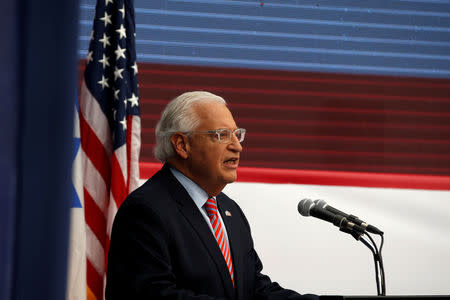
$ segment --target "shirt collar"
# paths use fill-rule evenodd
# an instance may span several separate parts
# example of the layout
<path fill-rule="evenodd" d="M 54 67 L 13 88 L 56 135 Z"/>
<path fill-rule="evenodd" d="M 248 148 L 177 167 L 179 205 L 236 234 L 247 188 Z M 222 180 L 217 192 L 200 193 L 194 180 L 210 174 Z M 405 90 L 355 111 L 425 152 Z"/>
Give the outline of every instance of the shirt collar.
<path fill-rule="evenodd" d="M 203 207 L 209 197 L 207 193 L 199 186 L 189 178 L 175 168 L 171 166 L 170 165 L 170 170 L 172 173 L 181 184 L 186 190 L 191 198 L 192 198 L 194 202 L 199 209 Z"/>

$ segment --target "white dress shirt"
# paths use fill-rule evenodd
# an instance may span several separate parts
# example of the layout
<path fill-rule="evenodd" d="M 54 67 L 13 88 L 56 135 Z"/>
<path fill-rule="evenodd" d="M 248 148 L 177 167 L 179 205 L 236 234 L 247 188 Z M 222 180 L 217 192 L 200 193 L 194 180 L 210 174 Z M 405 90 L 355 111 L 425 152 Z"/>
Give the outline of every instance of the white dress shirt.
<path fill-rule="evenodd" d="M 212 226 L 211 222 L 204 207 L 205 204 L 209 196 L 202 188 L 175 168 L 170 165 L 170 170 L 172 173 L 185 189 L 193 200 L 209 227 L 214 237 L 214 230 Z M 218 213 L 219 218 L 222 225 L 227 244 L 231 252 L 230 242 L 229 242 L 225 224 L 222 218 L 220 213 Z"/>

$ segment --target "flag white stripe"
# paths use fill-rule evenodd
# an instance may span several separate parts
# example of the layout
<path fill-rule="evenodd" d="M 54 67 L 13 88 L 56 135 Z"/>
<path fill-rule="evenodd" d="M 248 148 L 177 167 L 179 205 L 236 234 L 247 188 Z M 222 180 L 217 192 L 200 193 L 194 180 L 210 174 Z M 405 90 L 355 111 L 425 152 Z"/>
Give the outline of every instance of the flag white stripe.
<path fill-rule="evenodd" d="M 122 175 L 123 175 L 125 184 L 127 183 L 127 147 L 125 143 L 124 145 L 123 145 L 115 150 L 114 153 L 119 163 Z"/>
<path fill-rule="evenodd" d="M 111 236 L 112 227 L 113 221 L 118 209 L 116 205 L 116 202 L 111 192 L 110 195 L 110 199 L 106 214 L 107 214 L 108 218 L 107 216 L 106 232 L 109 239 Z"/>
<path fill-rule="evenodd" d="M 92 95 L 88 89 L 83 78 L 81 91 L 80 102 L 80 111 L 85 119 L 92 129 L 97 137 L 100 141 L 107 152 L 108 156 L 110 156 L 112 151 L 112 146 L 111 133 L 109 127 L 104 125 L 109 123 L 98 102 Z"/>
<path fill-rule="evenodd" d="M 73 136 L 75 138 L 80 138 L 80 125 L 78 111 L 76 106 L 75 105 L 74 112 L 74 119 Z"/>
<path fill-rule="evenodd" d="M 86 229 L 86 242 L 90 246 L 86 248 L 86 253 L 87 257 L 99 275 L 103 276 L 105 269 L 104 260 L 105 262 L 105 255 L 103 247 L 93 232 L 87 224 Z"/>
<path fill-rule="evenodd" d="M 74 187 L 82 206 L 84 209 L 84 203 L 83 182 L 82 164 L 83 156 L 83 152 L 80 145 L 80 147 L 75 157 L 72 167 L 72 183 Z"/>
<path fill-rule="evenodd" d="M 70 272 L 68 272 L 68 283 L 66 291 L 66 299 L 71 300 L 86 300 L 86 294 L 85 290 L 86 284 L 86 235 L 85 228 L 84 207 L 79 208 L 71 208 L 71 227 L 70 231 L 69 254 L 70 259 L 68 265 Z"/>
<path fill-rule="evenodd" d="M 83 151 L 84 157 L 85 158 L 84 163 L 84 187 L 88 192 L 102 212 L 105 210 L 107 204 L 108 192 L 104 181 L 101 175 Z"/>
<path fill-rule="evenodd" d="M 141 118 L 138 116 L 133 116 L 132 119 L 131 147 L 130 175 L 129 173 L 130 179 L 129 192 L 133 191 L 140 185 L 139 178 L 139 157 L 141 141 L 140 135 L 141 129 Z"/>

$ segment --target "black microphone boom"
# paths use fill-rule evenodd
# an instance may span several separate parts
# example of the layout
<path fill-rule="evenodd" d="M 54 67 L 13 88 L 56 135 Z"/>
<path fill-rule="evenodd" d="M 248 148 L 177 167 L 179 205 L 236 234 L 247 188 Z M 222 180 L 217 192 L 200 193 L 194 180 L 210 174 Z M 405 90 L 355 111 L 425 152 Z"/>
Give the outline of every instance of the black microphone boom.
<path fill-rule="evenodd" d="M 349 215 L 329 205 L 323 200 L 317 199 L 318 200 L 314 200 L 314 203 L 319 207 L 333 214 L 342 216 L 354 223 L 360 226 L 365 230 L 372 233 L 377 234 L 382 236 L 383 232 L 374 226 L 368 224 L 361 220 L 357 217 L 353 215 Z"/>
<path fill-rule="evenodd" d="M 308 199 L 304 199 L 299 202 L 298 206 L 298 210 L 301 215 L 306 216 L 312 216 L 323 220 L 331 223 L 340 228 L 341 231 L 351 234 L 358 240 L 365 231 L 364 228 L 350 221 L 346 217 L 336 214 L 332 213 L 316 205 L 312 200 Z"/>

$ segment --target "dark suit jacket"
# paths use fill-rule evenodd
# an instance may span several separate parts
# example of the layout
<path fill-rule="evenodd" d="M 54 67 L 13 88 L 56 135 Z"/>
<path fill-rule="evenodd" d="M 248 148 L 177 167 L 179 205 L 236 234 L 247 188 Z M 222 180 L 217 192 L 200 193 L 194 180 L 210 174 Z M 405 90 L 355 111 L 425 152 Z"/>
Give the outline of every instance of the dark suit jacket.
<path fill-rule="evenodd" d="M 161 170 L 128 197 L 119 209 L 114 221 L 108 260 L 106 295 L 107 300 L 122 299 L 228 299 L 297 299 L 300 295 L 292 291 L 283 289 L 276 283 L 272 283 L 269 278 L 261 273 L 262 265 L 254 248 L 249 225 L 242 211 L 235 202 L 222 193 L 216 196 L 219 210 L 225 223 L 229 239 L 235 276 L 234 288 L 223 256 L 213 235 L 197 207 L 184 188 L 171 173 L 169 168 L 166 164 Z M 312 295 L 305 295 L 305 298 L 316 298 Z M 224 211 L 229 211 L 231 216 L 225 215 Z"/>

